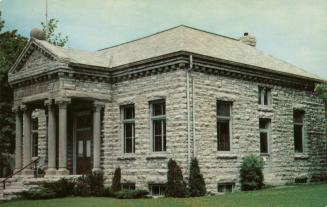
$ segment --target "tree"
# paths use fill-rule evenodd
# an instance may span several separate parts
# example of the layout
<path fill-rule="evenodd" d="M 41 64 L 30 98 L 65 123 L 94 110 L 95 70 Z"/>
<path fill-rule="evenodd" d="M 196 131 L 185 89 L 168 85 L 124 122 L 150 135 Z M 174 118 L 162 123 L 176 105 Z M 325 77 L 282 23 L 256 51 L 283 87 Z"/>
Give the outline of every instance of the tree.
<path fill-rule="evenodd" d="M 115 169 L 114 176 L 112 180 L 111 192 L 113 193 L 117 192 L 121 190 L 121 170 L 119 167 Z"/>
<path fill-rule="evenodd" d="M 253 190 L 257 190 L 261 189 L 264 185 L 263 180 L 264 182 L 263 167 L 264 164 L 262 158 L 258 158 L 253 155 L 249 155 L 251 156 L 244 157 L 243 160 L 240 171 L 241 182 L 241 186 L 242 190 L 246 191 Z"/>
<path fill-rule="evenodd" d="M 171 159 L 168 162 L 167 184 L 166 192 L 166 196 L 169 197 L 184 197 L 187 195 L 186 184 L 184 180 L 183 181 L 183 177 L 181 169 L 177 164 L 175 160 Z"/>
<path fill-rule="evenodd" d="M 206 189 L 205 182 L 203 176 L 200 171 L 199 165 L 198 164 L 198 160 L 195 158 L 193 158 L 191 162 L 190 171 L 189 186 L 189 190 L 190 196 L 194 197 L 203 196 L 206 194 Z"/>
<path fill-rule="evenodd" d="M 321 96 L 321 98 L 322 98 L 327 101 L 327 82 L 319 84 L 318 84 L 315 89 L 315 92 Z"/>
<path fill-rule="evenodd" d="M 0 143 L 0 177 L 2 177 L 3 168 L 7 168 L 9 165 L 7 155 L 14 153 L 15 143 L 15 134 L 14 113 L 12 113 L 13 93 L 11 88 L 8 83 L 8 72 L 17 59 L 28 42 L 28 38 L 24 37 L 18 33 L 19 32 L 15 29 L 11 31 L 2 31 L 5 24 L 4 20 L 0 20 Z M 48 27 L 50 32 L 49 38 L 50 42 L 58 46 L 63 46 L 68 42 L 68 37 L 62 38 L 60 33 L 56 34 L 55 29 L 57 28 L 58 20 L 51 19 Z M 43 28 L 46 25 L 42 24 Z M 0 19 L 1 19 L 1 11 L 0 13 Z"/>
<path fill-rule="evenodd" d="M 58 26 L 59 20 L 52 18 L 48 21 L 48 24 L 41 22 L 42 28 L 46 35 L 46 40 L 52 44 L 63 47 L 68 41 L 68 37 L 66 34 L 63 38 L 61 33 L 55 33 L 55 31 Z"/>
<path fill-rule="evenodd" d="M 0 118 L 0 158 L 0 177 L 7 175 L 2 175 L 3 168 L 9 168 L 8 158 L 8 154 L 12 154 L 14 151 L 15 132 L 14 115 L 12 111 L 13 92 L 11 88 L 8 83 L 8 72 L 11 67 L 15 62 L 17 58 L 25 46 L 27 42 L 27 38 L 22 36 L 17 33 L 17 30 L 7 31 L 3 32 L 2 30 L 4 27 L 5 22 L 0 20 Z M 1 18 L 1 11 L 0 16 Z"/>

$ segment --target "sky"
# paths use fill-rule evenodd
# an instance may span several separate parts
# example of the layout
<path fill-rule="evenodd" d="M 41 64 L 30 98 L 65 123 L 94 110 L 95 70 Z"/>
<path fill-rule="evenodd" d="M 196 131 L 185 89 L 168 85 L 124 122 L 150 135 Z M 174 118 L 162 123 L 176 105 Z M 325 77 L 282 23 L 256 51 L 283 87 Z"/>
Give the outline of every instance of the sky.
<path fill-rule="evenodd" d="M 215 33 L 239 39 L 245 31 L 256 37 L 257 43 L 257 48 L 269 54 L 306 70 L 327 80 L 327 0 L 190 0 L 56 0 L 48 0 L 48 17 L 58 19 L 59 23 L 57 31 L 69 37 L 68 47 L 92 51 L 118 44 L 158 32 L 182 24 Z M 2 18 L 6 23 L 5 30 L 17 29 L 22 35 L 29 36 L 30 30 L 35 27 L 40 27 L 40 22 L 45 20 L 45 0 L 0 0 L 0 9 L 2 13 Z"/>

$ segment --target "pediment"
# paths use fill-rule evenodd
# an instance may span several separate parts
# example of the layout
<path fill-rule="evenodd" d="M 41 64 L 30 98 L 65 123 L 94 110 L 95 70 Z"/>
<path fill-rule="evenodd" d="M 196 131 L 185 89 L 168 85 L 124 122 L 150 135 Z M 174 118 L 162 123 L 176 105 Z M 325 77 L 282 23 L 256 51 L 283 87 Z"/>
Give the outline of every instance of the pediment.
<path fill-rule="evenodd" d="M 50 65 L 57 60 L 56 56 L 47 51 L 32 41 L 30 41 L 21 54 L 18 58 L 16 62 L 9 72 L 12 74 L 22 73 L 29 72 L 37 71 L 46 68 L 47 65 Z"/>

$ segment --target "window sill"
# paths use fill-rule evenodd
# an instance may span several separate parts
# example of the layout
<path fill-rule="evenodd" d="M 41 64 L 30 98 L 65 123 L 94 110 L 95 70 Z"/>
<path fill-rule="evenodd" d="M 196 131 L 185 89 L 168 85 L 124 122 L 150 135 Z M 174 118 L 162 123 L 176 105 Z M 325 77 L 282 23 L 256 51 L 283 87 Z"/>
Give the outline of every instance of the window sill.
<path fill-rule="evenodd" d="M 150 154 L 146 157 L 146 160 L 161 159 L 166 159 L 168 158 L 168 154 L 163 152 L 154 152 Z"/>
<path fill-rule="evenodd" d="M 135 154 L 123 154 L 125 155 L 121 155 L 121 156 L 116 159 L 118 160 L 136 160 Z"/>
<path fill-rule="evenodd" d="M 270 157 L 270 154 L 268 153 L 260 153 L 260 156 L 265 157 Z"/>
<path fill-rule="evenodd" d="M 236 154 L 225 152 L 227 153 L 222 152 L 218 152 L 216 158 L 219 159 L 237 159 L 237 155 Z"/>
<path fill-rule="evenodd" d="M 273 108 L 272 105 L 258 105 L 258 109 L 259 111 L 268 112 L 273 112 Z"/>
<path fill-rule="evenodd" d="M 308 154 L 300 153 L 295 153 L 294 158 L 295 159 L 309 159 L 309 155 Z"/>

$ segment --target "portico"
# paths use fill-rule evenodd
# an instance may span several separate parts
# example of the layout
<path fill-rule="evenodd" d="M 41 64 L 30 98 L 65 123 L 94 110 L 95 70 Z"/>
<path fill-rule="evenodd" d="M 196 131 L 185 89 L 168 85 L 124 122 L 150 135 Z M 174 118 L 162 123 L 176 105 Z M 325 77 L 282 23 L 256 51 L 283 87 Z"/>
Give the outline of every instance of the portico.
<path fill-rule="evenodd" d="M 24 103 L 14 109 L 16 113 L 16 144 L 16 164 L 15 169 L 18 170 L 32 162 L 31 130 L 32 126 L 32 111 L 36 109 L 43 110 L 47 117 L 47 167 L 45 173 L 46 176 L 62 176 L 72 174 L 87 174 L 93 171 L 101 171 L 100 162 L 101 126 L 101 111 L 104 106 L 104 102 L 88 100 L 83 100 L 68 98 L 59 98 L 55 99 L 49 99 L 37 101 L 30 103 Z M 29 165 L 22 173 L 23 176 L 33 176 L 34 172 Z"/>

